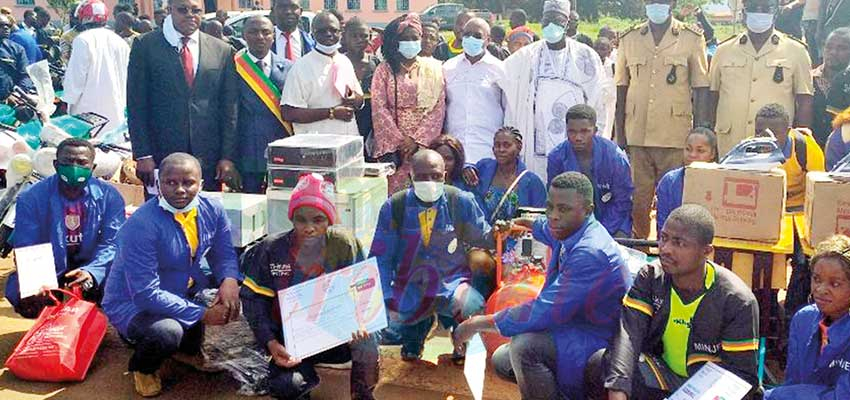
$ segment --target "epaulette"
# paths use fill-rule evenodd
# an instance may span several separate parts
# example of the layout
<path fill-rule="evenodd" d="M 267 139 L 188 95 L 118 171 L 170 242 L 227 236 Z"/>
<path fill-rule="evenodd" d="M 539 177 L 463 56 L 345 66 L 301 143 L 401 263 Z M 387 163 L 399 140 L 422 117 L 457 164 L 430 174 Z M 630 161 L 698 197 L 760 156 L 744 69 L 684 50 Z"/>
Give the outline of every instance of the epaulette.
<path fill-rule="evenodd" d="M 808 48 L 808 45 L 803 41 L 791 35 L 785 34 L 783 36 L 788 39 L 792 40 L 800 44 L 805 48 Z M 776 35 L 776 33 L 774 33 L 774 38 Z M 773 43 L 776 44 L 778 43 Z"/>
<path fill-rule="evenodd" d="M 732 41 L 738 39 L 741 35 L 746 36 L 746 34 L 740 34 L 738 35 L 733 35 L 723 40 L 718 43 L 718 46 L 730 41 Z"/>
<path fill-rule="evenodd" d="M 692 32 L 700 36 L 704 35 L 703 34 L 703 30 L 697 26 L 696 25 L 683 23 L 682 26 L 684 29 Z"/>
<path fill-rule="evenodd" d="M 619 38 L 623 38 L 624 37 L 629 33 L 638 29 L 643 23 L 638 23 L 623 31 L 619 34 Z"/>

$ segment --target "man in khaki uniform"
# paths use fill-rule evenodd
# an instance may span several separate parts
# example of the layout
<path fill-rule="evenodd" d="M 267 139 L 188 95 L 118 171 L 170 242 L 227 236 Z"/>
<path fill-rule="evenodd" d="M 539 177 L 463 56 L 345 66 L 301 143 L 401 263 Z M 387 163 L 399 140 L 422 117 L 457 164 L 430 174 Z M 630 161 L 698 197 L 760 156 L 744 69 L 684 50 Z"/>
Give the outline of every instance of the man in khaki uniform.
<path fill-rule="evenodd" d="M 709 84 L 707 74 L 708 68 L 705 53 L 705 42 L 701 31 L 671 17 L 671 12 L 676 6 L 676 0 L 647 0 L 646 10 L 648 21 L 634 26 L 621 36 L 615 74 L 617 89 L 616 124 L 616 137 L 620 147 L 626 147 L 631 161 L 635 189 L 633 197 L 633 229 L 636 238 L 646 238 L 650 230 L 650 211 L 657 182 L 665 173 L 682 165 L 685 137 L 697 122 L 704 122 L 705 102 Z"/>
<path fill-rule="evenodd" d="M 794 127 L 809 127 L 812 119 L 813 86 L 810 59 L 805 45 L 786 35 L 773 29 L 773 17 L 778 9 L 777 0 L 746 0 L 745 5 L 745 17 L 747 32 L 732 37 L 721 43 L 712 61 L 710 73 L 710 110 L 714 110 L 719 153 L 721 157 L 742 140 L 752 135 L 756 112 L 766 104 L 779 103 L 794 117 Z"/>

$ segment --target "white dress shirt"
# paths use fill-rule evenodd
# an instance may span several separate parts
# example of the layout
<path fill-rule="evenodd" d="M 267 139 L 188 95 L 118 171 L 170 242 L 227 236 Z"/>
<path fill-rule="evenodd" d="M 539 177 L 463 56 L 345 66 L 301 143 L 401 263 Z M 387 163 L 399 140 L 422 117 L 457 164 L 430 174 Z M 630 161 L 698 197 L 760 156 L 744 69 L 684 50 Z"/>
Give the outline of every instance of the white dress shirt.
<path fill-rule="evenodd" d="M 169 14 L 163 23 L 163 34 L 166 40 L 179 54 L 183 46 L 182 40 L 183 34 L 179 33 L 174 26 L 171 16 Z M 197 30 L 189 36 L 188 48 L 192 56 L 195 77 L 197 77 L 200 50 L 199 49 L 199 42 L 200 32 Z"/>
<path fill-rule="evenodd" d="M 467 163 L 473 164 L 481 159 L 494 157 L 492 150 L 494 133 L 503 126 L 506 101 L 499 83 L 505 76 L 504 63 L 485 50 L 485 55 L 473 65 L 464 54 L 458 55 L 445 62 L 443 66 L 447 94 L 446 123 L 447 132 L 458 138 L 463 145 Z"/>
<path fill-rule="evenodd" d="M 250 51 L 247 51 L 249 58 L 256 64 L 258 64 L 258 61 L 262 61 L 264 65 L 262 69 L 263 72 L 267 77 L 270 76 L 272 60 L 272 54 L 270 50 L 262 60 L 261 60 L 253 55 Z"/>
<path fill-rule="evenodd" d="M 300 29 L 297 28 L 290 34 L 289 38 L 293 59 L 289 61 L 295 61 L 302 57 L 302 37 Z M 281 30 L 275 27 L 276 48 L 274 53 L 285 59 L 286 57 L 286 48 L 287 38 Z"/>
<path fill-rule="evenodd" d="M 340 106 L 343 98 L 335 87 L 333 79 L 333 66 L 338 69 L 336 73 L 349 89 L 358 94 L 362 95 L 362 90 L 350 60 L 344 55 L 337 53 L 330 57 L 317 51 L 311 51 L 294 63 L 287 75 L 281 98 L 281 105 L 307 109 L 319 109 Z M 295 134 L 314 133 L 322 134 L 355 135 L 359 134 L 355 118 L 348 122 L 335 119 L 325 119 L 310 123 L 293 123 Z"/>

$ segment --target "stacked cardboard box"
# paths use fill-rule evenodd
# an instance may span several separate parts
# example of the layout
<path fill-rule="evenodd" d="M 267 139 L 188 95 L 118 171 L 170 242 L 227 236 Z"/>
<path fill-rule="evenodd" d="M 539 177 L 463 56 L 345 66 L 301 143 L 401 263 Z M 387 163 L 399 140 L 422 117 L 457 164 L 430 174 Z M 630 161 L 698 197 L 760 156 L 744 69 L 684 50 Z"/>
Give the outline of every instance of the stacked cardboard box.
<path fill-rule="evenodd" d="M 715 235 L 719 237 L 764 242 L 775 242 L 780 238 L 781 224 L 785 210 L 786 177 L 784 170 L 776 168 L 764 171 L 728 169 L 713 163 L 692 163 L 685 169 L 683 204 L 692 203 L 703 205 L 709 210 L 715 219 Z"/>
<path fill-rule="evenodd" d="M 805 235 L 811 245 L 815 245 L 835 234 L 841 234 L 850 236 L 850 182 L 836 180 L 830 177 L 828 173 L 822 172 L 808 172 L 806 181 L 805 224 L 807 231 Z"/>

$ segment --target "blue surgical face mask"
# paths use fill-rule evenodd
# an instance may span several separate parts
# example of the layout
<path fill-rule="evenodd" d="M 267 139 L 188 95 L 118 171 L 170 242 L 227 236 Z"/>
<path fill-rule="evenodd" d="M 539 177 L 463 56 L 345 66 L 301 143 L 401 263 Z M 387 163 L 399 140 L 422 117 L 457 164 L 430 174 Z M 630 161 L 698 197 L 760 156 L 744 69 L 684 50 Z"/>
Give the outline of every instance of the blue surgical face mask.
<path fill-rule="evenodd" d="M 316 49 L 325 54 L 332 54 L 339 50 L 341 48 L 341 44 L 339 41 L 334 44 L 329 46 L 324 45 L 318 42 L 316 42 L 315 47 Z"/>
<path fill-rule="evenodd" d="M 476 57 L 482 54 L 484 50 L 484 39 L 479 39 L 472 36 L 464 36 L 462 40 L 462 45 L 464 53 L 472 57 Z"/>
<path fill-rule="evenodd" d="M 158 196 L 158 202 L 159 206 L 165 210 L 174 214 L 181 213 L 185 213 L 190 211 L 198 207 L 199 203 L 199 197 L 200 197 L 197 193 L 194 198 L 183 208 L 179 209 L 173 206 L 161 195 Z"/>
<path fill-rule="evenodd" d="M 417 40 L 418 41 L 399 41 L 399 51 L 402 56 L 407 59 L 412 59 L 416 57 L 421 51 L 421 41 Z"/>
<path fill-rule="evenodd" d="M 664 24 L 662 23 L 666 22 L 670 14 L 670 4 L 662 4 L 654 3 L 652 4 L 646 4 L 645 9 L 646 15 L 650 22 L 657 25 Z"/>
<path fill-rule="evenodd" d="M 756 33 L 763 33 L 769 30 L 773 25 L 774 18 L 774 14 L 770 13 L 752 13 L 746 12 L 746 24 L 749 31 Z"/>
<path fill-rule="evenodd" d="M 554 23 L 548 23 L 542 30 L 542 36 L 545 41 L 551 44 L 557 43 L 564 39 L 565 31 L 565 27 L 559 25 Z"/>

